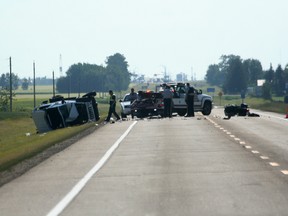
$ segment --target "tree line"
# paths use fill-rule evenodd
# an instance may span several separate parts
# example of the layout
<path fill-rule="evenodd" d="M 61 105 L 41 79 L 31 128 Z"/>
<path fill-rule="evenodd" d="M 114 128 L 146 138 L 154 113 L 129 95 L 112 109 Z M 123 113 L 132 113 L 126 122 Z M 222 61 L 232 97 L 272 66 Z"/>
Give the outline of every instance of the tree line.
<path fill-rule="evenodd" d="M 246 91 L 248 87 L 257 87 L 257 80 L 263 79 L 265 82 L 262 88 L 262 96 L 267 99 L 271 99 L 271 94 L 275 94 L 277 96 L 282 96 L 285 94 L 285 90 L 287 90 L 288 76 L 288 63 L 284 69 L 279 64 L 275 71 L 271 64 L 269 70 L 263 70 L 262 66 L 260 61 L 256 59 L 247 59 L 243 60 L 240 56 L 234 55 L 222 55 L 218 64 L 209 65 L 208 69 L 206 73 L 205 79 L 209 84 L 221 87 L 224 93 L 233 94 L 237 94 L 241 92 Z"/>
<path fill-rule="evenodd" d="M 84 63 L 80 63 L 72 65 L 67 71 L 65 77 L 60 77 L 56 82 L 56 88 L 59 93 L 75 93 L 95 91 L 102 92 L 107 91 L 111 89 L 115 91 L 119 91 L 127 89 L 130 83 L 130 79 L 132 74 L 128 71 L 128 64 L 125 58 L 122 54 L 117 53 L 113 55 L 106 58 L 106 67 L 100 65 Z M 0 111 L 7 111 L 10 98 L 10 73 L 3 73 L 0 78 Z M 29 78 L 18 79 L 20 78 L 12 72 L 12 89 L 13 91 L 17 90 L 21 84 L 23 90 L 28 90 L 29 85 L 33 85 L 33 81 Z M 35 78 L 35 84 L 52 84 L 54 80 L 44 78 Z M 15 91 L 12 96 L 15 97 Z"/>
<path fill-rule="evenodd" d="M 57 80 L 56 87 L 58 93 L 74 93 L 95 91 L 100 92 L 108 91 L 110 89 L 117 91 L 126 90 L 129 86 L 131 74 L 128 70 L 128 64 L 125 57 L 121 54 L 117 53 L 113 55 L 106 58 L 106 67 L 100 65 L 85 63 L 80 63 L 70 66 L 66 73 L 66 77 L 61 77 Z"/>

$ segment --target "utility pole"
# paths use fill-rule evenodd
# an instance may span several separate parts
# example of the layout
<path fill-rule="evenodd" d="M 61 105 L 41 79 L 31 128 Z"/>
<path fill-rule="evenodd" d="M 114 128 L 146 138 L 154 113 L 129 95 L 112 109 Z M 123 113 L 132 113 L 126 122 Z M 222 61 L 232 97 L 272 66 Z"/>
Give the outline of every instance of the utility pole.
<path fill-rule="evenodd" d="M 195 80 L 194 79 L 193 74 L 193 67 L 191 65 L 191 81 Z"/>
<path fill-rule="evenodd" d="M 35 89 L 36 84 L 35 81 L 36 83 L 35 72 L 35 60 L 33 63 L 33 89 L 34 103 L 34 109 L 36 106 L 36 87 Z"/>
<path fill-rule="evenodd" d="M 10 112 L 12 112 L 12 61 L 10 56 L 9 60 L 10 70 Z"/>
<path fill-rule="evenodd" d="M 63 76 L 63 72 L 62 61 L 62 56 L 60 53 L 59 60 L 59 74 L 61 78 Z"/>
<path fill-rule="evenodd" d="M 71 76 L 69 73 L 68 79 L 69 77 L 68 82 L 69 82 L 68 85 L 68 99 L 70 97 L 71 85 Z"/>
<path fill-rule="evenodd" d="M 55 97 L 55 83 L 54 74 L 54 70 L 52 74 L 53 78 L 53 97 Z"/>

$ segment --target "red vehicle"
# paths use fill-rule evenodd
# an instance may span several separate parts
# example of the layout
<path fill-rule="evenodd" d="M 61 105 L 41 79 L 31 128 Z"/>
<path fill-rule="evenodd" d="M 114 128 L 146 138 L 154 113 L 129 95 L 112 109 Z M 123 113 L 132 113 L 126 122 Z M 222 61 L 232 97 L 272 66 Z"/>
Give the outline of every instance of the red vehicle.
<path fill-rule="evenodd" d="M 143 118 L 151 116 L 159 116 L 163 117 L 164 115 L 164 106 L 163 97 L 161 93 L 156 93 L 152 91 L 148 91 L 144 92 L 139 90 L 138 95 L 138 99 L 134 101 L 131 105 L 131 111 L 135 117 L 139 118 Z"/>

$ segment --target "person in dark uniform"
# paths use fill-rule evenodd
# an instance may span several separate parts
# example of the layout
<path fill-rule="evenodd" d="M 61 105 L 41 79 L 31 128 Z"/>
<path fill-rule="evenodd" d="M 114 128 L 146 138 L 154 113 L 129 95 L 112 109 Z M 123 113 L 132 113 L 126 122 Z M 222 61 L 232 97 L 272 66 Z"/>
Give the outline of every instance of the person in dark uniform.
<path fill-rule="evenodd" d="M 173 92 L 171 90 L 169 85 L 166 85 L 164 91 L 162 93 L 164 101 L 164 117 L 167 117 L 171 118 L 172 116 L 172 104 Z"/>
<path fill-rule="evenodd" d="M 113 92 L 112 90 L 109 90 L 110 99 L 109 103 L 110 105 L 108 115 L 105 121 L 106 123 L 109 122 L 112 115 L 113 114 L 116 118 L 117 121 L 121 119 L 120 118 L 118 114 L 117 115 L 115 108 L 116 110 L 116 97 Z"/>
<path fill-rule="evenodd" d="M 186 91 L 185 101 L 187 105 L 187 113 L 185 117 L 193 117 L 195 116 L 194 111 L 194 99 L 195 91 L 194 87 L 190 86 L 190 84 L 188 83 L 185 85 L 187 86 Z"/>
<path fill-rule="evenodd" d="M 136 94 L 134 88 L 131 88 L 130 97 L 129 99 L 131 102 L 130 101 L 131 105 L 134 101 L 138 99 L 138 97 L 137 92 Z M 131 114 L 132 119 L 134 119 L 134 114 L 132 111 Z"/>

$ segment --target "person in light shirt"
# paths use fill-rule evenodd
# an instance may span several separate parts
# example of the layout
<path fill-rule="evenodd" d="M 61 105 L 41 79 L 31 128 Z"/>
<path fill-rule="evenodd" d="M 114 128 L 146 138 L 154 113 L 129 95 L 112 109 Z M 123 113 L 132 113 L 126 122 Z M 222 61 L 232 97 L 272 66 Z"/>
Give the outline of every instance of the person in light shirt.
<path fill-rule="evenodd" d="M 164 101 L 164 117 L 167 117 L 171 118 L 172 116 L 172 105 L 173 91 L 172 93 L 171 89 L 169 85 L 166 85 L 163 92 L 162 93 Z"/>

